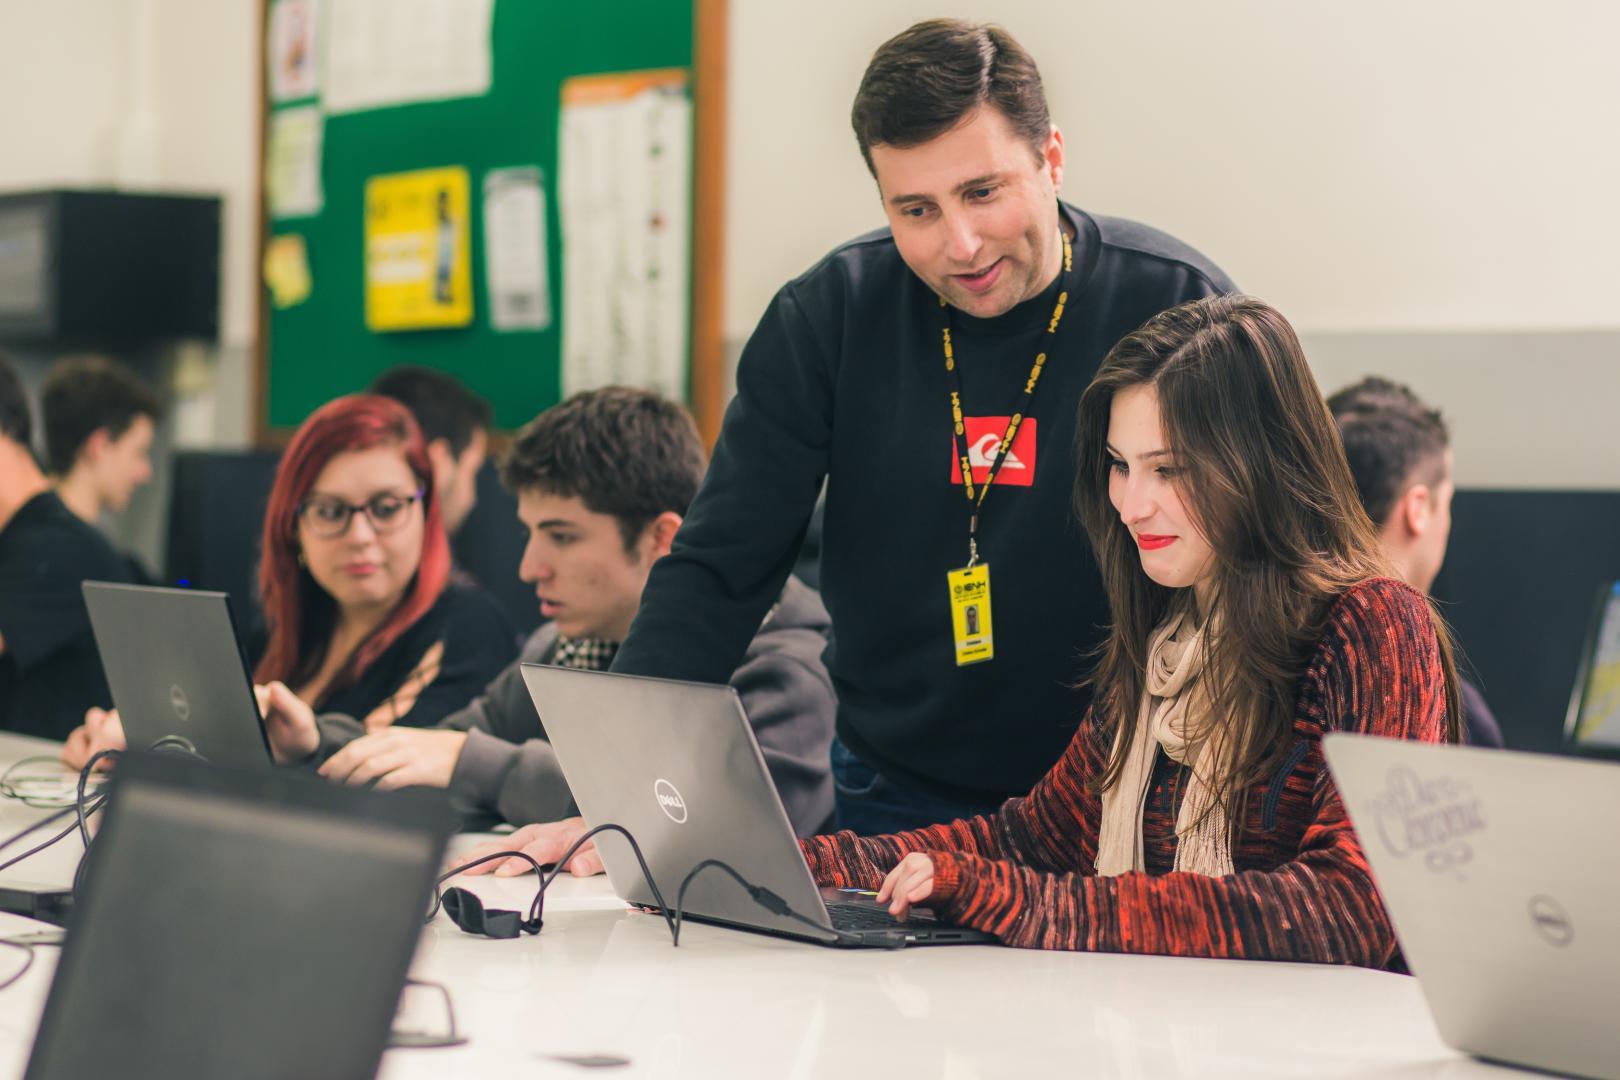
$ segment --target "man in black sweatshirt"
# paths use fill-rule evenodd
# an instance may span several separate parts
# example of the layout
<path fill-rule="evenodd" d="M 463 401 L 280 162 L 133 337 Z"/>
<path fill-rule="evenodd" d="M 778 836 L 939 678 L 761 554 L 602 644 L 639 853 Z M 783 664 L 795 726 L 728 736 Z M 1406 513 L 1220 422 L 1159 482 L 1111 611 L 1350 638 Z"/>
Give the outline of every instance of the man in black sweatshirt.
<path fill-rule="evenodd" d="M 844 245 L 779 291 L 743 352 L 732 403 L 702 488 L 667 557 L 655 567 L 614 671 L 717 682 L 727 680 L 790 570 L 824 479 L 827 487 L 820 586 L 834 627 L 826 660 L 840 701 L 832 757 L 840 825 L 864 833 L 888 832 L 979 813 L 1028 790 L 1060 756 L 1086 704 L 1075 685 L 1108 617 L 1096 565 L 1070 512 L 1076 404 L 1103 356 L 1117 340 L 1165 307 L 1233 289 L 1226 276 L 1196 251 L 1151 227 L 1085 213 L 1059 201 L 1065 141 L 1050 121 L 1035 62 L 1003 29 L 936 19 L 909 28 L 875 53 L 855 99 L 852 122 L 890 225 Z"/>

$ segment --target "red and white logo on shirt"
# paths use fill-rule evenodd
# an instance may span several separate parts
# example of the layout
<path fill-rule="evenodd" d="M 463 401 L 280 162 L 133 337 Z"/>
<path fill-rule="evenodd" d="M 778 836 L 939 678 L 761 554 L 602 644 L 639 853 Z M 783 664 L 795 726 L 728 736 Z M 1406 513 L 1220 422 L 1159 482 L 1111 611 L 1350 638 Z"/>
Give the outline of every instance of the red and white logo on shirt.
<path fill-rule="evenodd" d="M 984 483 L 994 462 L 1000 440 L 1005 432 L 1011 416 L 965 417 L 964 424 L 972 477 L 976 484 Z M 997 475 L 996 486 L 1033 486 L 1036 462 L 1038 421 L 1033 417 L 1026 416 L 1020 426 L 1006 460 Z M 962 484 L 960 464 L 953 436 L 951 455 L 951 482 L 956 485 Z"/>

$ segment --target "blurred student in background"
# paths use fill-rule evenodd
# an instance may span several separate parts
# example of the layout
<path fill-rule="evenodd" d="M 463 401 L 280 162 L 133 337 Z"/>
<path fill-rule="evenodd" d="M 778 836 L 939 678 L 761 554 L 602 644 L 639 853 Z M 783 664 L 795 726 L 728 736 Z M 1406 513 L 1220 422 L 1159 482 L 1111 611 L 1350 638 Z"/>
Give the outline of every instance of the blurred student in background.
<path fill-rule="evenodd" d="M 398 400 L 411 411 L 424 438 L 446 533 L 454 537 L 475 507 L 477 499 L 477 478 L 486 458 L 492 415 L 491 404 L 448 374 L 426 367 L 403 365 L 392 368 L 374 381 L 369 392 Z"/>
<path fill-rule="evenodd" d="M 59 740 L 78 724 L 88 708 L 109 705 L 110 696 L 91 631 L 80 586 L 84 580 L 129 581 L 128 567 L 102 534 L 71 512 L 52 488 L 32 453 L 32 414 L 19 375 L 5 358 L 0 356 L 0 728 Z"/>
<path fill-rule="evenodd" d="M 135 489 L 150 482 L 153 476 L 151 453 L 162 403 L 156 391 L 122 363 L 106 357 L 89 355 L 63 358 L 52 365 L 42 386 L 41 401 L 46 464 L 58 495 L 71 512 L 98 528 L 105 513 L 126 510 Z M 152 583 L 156 577 L 131 556 L 130 567 L 135 580 Z"/>
<path fill-rule="evenodd" d="M 1337 423 L 1363 506 L 1379 531 L 1381 544 L 1405 582 L 1427 595 L 1444 561 L 1450 534 L 1454 463 L 1445 419 L 1406 387 L 1375 376 L 1334 393 L 1327 401 Z M 1468 744 L 1501 747 L 1504 743 L 1500 727 L 1477 686 L 1465 679 L 1458 680 Z"/>

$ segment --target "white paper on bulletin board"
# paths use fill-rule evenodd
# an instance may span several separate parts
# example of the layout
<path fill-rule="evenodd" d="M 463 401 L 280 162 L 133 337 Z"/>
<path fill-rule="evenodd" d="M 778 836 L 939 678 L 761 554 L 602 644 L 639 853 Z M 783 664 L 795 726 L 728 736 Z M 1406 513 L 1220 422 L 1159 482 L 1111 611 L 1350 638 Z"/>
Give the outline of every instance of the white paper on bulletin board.
<path fill-rule="evenodd" d="M 319 90 L 319 69 L 317 53 L 318 6 L 316 0 L 276 0 L 271 8 L 268 41 L 268 67 L 271 99 L 277 103 L 316 95 Z"/>
<path fill-rule="evenodd" d="M 325 0 L 327 16 L 324 28 L 324 104 L 331 114 L 417 102 L 487 94 L 491 84 L 493 0 Z"/>
<path fill-rule="evenodd" d="M 324 118 L 318 106 L 309 105 L 277 110 L 270 114 L 265 161 L 265 184 L 269 215 L 274 218 L 314 215 L 322 210 L 324 200 L 321 173 Z"/>
<path fill-rule="evenodd" d="M 489 317 L 492 328 L 498 331 L 545 330 L 552 324 L 547 261 L 544 184 L 542 172 L 538 167 L 515 167 L 488 171 L 483 180 L 484 247 Z"/>
<path fill-rule="evenodd" d="M 651 388 L 679 401 L 687 400 L 688 314 L 690 247 L 690 184 L 692 112 L 685 69 L 667 69 L 573 78 L 563 84 L 559 147 L 559 192 L 563 248 L 562 392 L 564 396 L 601 385 L 624 384 Z"/>

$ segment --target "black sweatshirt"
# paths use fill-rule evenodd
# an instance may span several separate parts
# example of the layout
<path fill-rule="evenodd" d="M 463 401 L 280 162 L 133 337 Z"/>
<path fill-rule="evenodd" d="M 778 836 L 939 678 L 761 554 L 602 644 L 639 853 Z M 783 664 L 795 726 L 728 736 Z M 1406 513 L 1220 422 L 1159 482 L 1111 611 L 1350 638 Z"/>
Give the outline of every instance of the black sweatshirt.
<path fill-rule="evenodd" d="M 1091 216 L 1066 205 L 1061 208 L 1075 232 L 1076 283 L 1027 418 L 986 501 L 977 532 L 980 557 L 990 568 L 994 659 L 956 667 L 946 574 L 967 564 L 969 504 L 953 469 L 955 455 L 937 296 L 903 263 L 887 228 L 842 246 L 779 291 L 741 355 L 737 384 L 707 476 L 667 556 L 654 566 L 633 628 L 612 666 L 617 671 L 719 683 L 727 682 L 792 567 L 824 477 L 827 481 L 820 587 L 834 627 L 826 659 L 838 697 L 837 735 L 878 771 L 944 796 L 983 802 L 1026 793 L 1063 753 L 1087 699 L 1072 687 L 1086 671 L 1083 654 L 1102 640 L 1107 606 L 1090 548 L 1071 512 L 1075 421 L 1079 397 L 1112 344 L 1165 307 L 1234 289 L 1223 273 L 1196 251 L 1157 230 L 1125 220 Z M 952 332 L 970 446 L 995 445 L 1023 388 L 1063 276 L 1045 292 L 990 320 L 952 312 Z"/>

